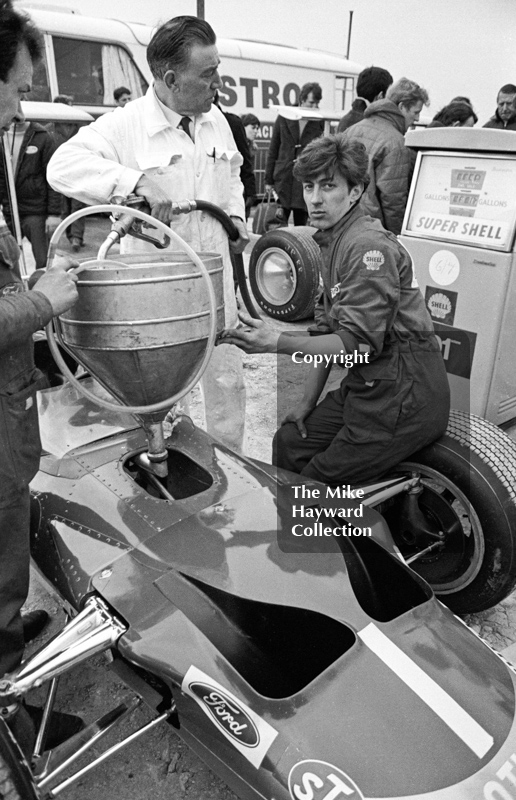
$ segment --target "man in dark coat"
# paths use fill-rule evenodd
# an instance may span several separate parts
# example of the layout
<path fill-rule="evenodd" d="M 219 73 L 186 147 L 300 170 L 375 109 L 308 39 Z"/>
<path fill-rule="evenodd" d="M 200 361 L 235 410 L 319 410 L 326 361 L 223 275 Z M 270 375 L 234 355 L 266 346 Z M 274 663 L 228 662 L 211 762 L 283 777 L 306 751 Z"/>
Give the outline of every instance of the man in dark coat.
<path fill-rule="evenodd" d="M 389 88 L 393 84 L 393 79 L 390 73 L 386 70 L 379 67 L 372 66 L 364 69 L 358 76 L 356 88 L 357 98 L 353 101 L 352 110 L 342 117 L 339 123 L 337 132 L 340 133 L 363 119 L 365 110 L 368 105 L 378 100 L 384 99 Z"/>
<path fill-rule="evenodd" d="M 428 104 L 428 93 L 415 82 L 402 78 L 389 89 L 386 99 L 376 101 L 366 109 L 363 120 L 345 131 L 344 135 L 348 141 L 360 141 L 365 145 L 369 158 L 369 172 L 370 182 L 361 202 L 365 212 L 379 219 L 385 228 L 395 234 L 399 234 L 401 230 L 415 158 L 414 152 L 405 146 L 404 133 L 417 120 L 424 104 Z"/>
<path fill-rule="evenodd" d="M 14 169 L 16 196 L 22 234 L 30 241 L 37 269 L 44 268 L 46 263 L 48 237 L 60 222 L 61 198 L 48 184 L 46 178 L 47 165 L 56 147 L 51 135 L 42 125 L 18 119 L 2 140 L 0 158 L 0 202 L 3 207 L 4 215 L 11 232 L 15 234 L 14 221 L 11 206 L 11 201 L 6 169 L 4 148 L 8 147 L 14 162 Z"/>
<path fill-rule="evenodd" d="M 507 130 L 516 130 L 516 108 L 515 104 L 516 98 L 516 86 L 512 84 L 505 84 L 499 91 L 497 98 L 497 108 L 494 115 L 485 123 L 483 127 L 488 128 L 493 128 Z"/>
<path fill-rule="evenodd" d="M 265 175 L 265 191 L 275 190 L 283 209 L 285 222 L 293 211 L 294 225 L 306 225 L 308 215 L 303 198 L 302 185 L 294 178 L 293 169 L 295 161 L 309 142 L 323 134 L 324 124 L 322 120 L 289 120 L 279 115 L 274 125 L 268 156 Z M 299 106 L 303 108 L 317 108 L 322 97 L 322 91 L 319 83 L 307 83 L 301 89 L 299 101 Z"/>

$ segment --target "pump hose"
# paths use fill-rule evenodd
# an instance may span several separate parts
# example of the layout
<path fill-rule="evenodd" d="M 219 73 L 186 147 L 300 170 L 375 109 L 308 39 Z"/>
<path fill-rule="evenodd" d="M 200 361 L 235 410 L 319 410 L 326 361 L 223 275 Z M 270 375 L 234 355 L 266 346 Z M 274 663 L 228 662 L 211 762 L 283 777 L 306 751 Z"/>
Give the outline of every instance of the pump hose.
<path fill-rule="evenodd" d="M 231 261 L 235 268 L 236 276 L 242 299 L 250 316 L 256 319 L 261 319 L 252 301 L 249 293 L 242 255 L 230 251 Z M 231 218 L 220 208 L 214 204 L 201 200 L 195 200 L 196 211 L 206 211 L 219 221 L 231 241 L 237 240 L 239 236 L 238 230 Z"/>

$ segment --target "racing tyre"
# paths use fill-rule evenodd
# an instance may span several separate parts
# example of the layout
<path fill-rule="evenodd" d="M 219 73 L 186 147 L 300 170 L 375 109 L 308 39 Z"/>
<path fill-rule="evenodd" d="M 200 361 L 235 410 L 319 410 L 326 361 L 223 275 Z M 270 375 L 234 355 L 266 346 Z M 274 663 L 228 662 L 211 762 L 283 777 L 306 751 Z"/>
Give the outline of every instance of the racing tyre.
<path fill-rule="evenodd" d="M 38 795 L 29 766 L 13 735 L 4 720 L 0 717 L 0 800 L 38 800 Z"/>
<path fill-rule="evenodd" d="M 424 489 L 418 504 L 425 516 L 444 534 L 443 546 L 412 562 L 410 566 L 430 584 L 438 597 L 455 612 L 461 614 L 477 612 L 490 608 L 508 596 L 516 585 L 516 443 L 496 426 L 481 418 L 452 409 L 446 434 L 435 443 L 422 449 L 401 466 L 420 473 Z M 409 556 L 403 534 L 393 525 L 394 537 L 403 554 Z"/>
<path fill-rule="evenodd" d="M 264 234 L 256 243 L 251 254 L 249 268 L 249 278 L 253 294 L 260 307 L 270 316 L 279 320 L 292 321 L 304 319 L 313 315 L 320 273 L 321 255 L 319 248 L 312 238 L 315 228 L 299 226 L 290 228 L 281 228 Z"/>

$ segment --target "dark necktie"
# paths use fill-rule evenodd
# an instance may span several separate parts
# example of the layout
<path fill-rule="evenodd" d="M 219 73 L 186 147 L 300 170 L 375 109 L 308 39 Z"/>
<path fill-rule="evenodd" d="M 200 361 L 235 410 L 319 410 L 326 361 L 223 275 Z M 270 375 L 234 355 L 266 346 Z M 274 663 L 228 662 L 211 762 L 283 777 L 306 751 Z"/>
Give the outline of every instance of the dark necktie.
<path fill-rule="evenodd" d="M 183 116 L 180 121 L 179 125 L 192 140 L 193 140 L 192 133 L 190 127 L 191 122 L 191 118 L 187 116 Z"/>

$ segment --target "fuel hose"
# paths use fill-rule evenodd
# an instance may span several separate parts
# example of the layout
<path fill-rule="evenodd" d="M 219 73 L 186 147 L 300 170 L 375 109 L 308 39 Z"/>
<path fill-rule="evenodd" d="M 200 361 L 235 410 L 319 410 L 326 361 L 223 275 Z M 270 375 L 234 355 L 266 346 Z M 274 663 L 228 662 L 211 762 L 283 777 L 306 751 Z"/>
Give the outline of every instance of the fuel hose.
<path fill-rule="evenodd" d="M 238 285 L 242 299 L 249 314 L 255 319 L 260 319 L 260 316 L 255 307 L 252 301 L 249 293 L 242 254 L 237 254 L 231 251 L 230 254 L 232 263 L 234 267 Z M 204 211 L 210 214 L 219 221 L 231 241 L 236 241 L 239 236 L 239 232 L 232 219 L 219 207 L 207 201 L 199 200 L 195 200 L 195 210 Z"/>

